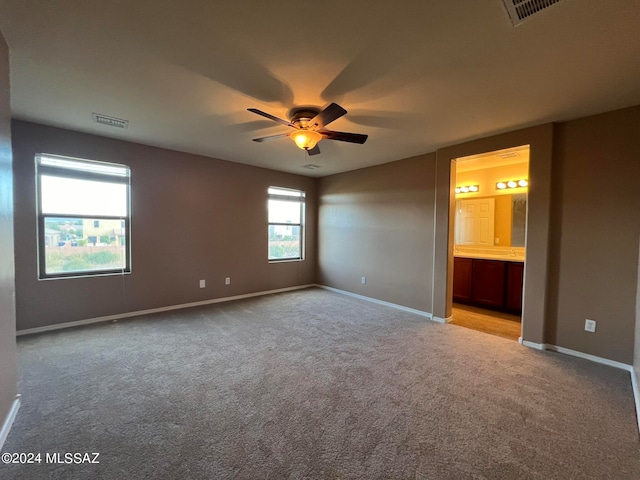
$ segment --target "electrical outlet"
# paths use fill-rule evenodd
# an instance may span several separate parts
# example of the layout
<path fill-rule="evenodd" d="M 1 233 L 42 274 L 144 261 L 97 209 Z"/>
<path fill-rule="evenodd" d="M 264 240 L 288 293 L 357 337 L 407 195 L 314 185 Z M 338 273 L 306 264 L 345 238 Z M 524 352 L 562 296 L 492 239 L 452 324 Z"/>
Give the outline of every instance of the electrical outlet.
<path fill-rule="evenodd" d="M 585 321 L 585 331 L 595 333 L 596 329 L 596 322 L 595 320 L 587 319 Z"/>
<path fill-rule="evenodd" d="M 497 236 L 494 240 L 495 240 L 495 245 L 499 245 L 500 244 L 500 240 Z"/>
<path fill-rule="evenodd" d="M 230 285 L 231 281 L 230 277 L 226 277 L 225 280 L 225 285 Z"/>
<path fill-rule="evenodd" d="M 199 281 L 199 287 L 201 288 L 205 288 L 206 284 L 206 279 L 205 281 L 204 279 Z"/>
<path fill-rule="evenodd" d="M 361 284 L 364 285 L 366 284 L 366 278 L 367 277 L 363 276 L 361 278 Z"/>

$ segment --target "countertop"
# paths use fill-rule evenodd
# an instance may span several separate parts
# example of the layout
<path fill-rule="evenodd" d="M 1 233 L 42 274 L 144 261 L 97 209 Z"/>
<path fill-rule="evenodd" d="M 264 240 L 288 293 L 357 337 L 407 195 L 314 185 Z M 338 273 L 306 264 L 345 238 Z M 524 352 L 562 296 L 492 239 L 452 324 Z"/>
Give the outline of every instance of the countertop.
<path fill-rule="evenodd" d="M 464 246 L 454 246 L 454 257 L 479 259 L 496 260 L 515 262 L 525 262 L 526 256 L 525 247 L 515 247 L 511 248 L 507 247 L 492 247 L 488 246 L 484 247 Z"/>

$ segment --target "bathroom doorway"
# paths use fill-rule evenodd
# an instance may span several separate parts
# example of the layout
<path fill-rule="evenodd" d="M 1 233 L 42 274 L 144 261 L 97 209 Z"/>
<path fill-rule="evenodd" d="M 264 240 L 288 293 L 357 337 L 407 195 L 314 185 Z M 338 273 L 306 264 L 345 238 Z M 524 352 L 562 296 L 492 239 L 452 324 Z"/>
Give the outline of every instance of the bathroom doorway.
<path fill-rule="evenodd" d="M 521 337 L 522 327 L 523 286 L 526 255 L 527 204 L 529 180 L 529 145 L 516 147 L 453 159 L 451 163 L 451 176 L 456 179 L 453 193 L 454 215 L 452 312 L 450 323 L 517 341 Z"/>

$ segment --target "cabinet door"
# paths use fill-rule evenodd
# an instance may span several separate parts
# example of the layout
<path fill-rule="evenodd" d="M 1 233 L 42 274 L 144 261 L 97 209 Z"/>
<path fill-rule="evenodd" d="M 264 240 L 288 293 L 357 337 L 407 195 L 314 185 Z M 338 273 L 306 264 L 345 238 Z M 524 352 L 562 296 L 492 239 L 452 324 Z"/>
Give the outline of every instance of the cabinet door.
<path fill-rule="evenodd" d="M 516 262 L 509 262 L 507 269 L 507 285 L 506 308 L 515 312 L 521 313 L 522 309 L 523 276 L 524 270 L 524 263 Z"/>
<path fill-rule="evenodd" d="M 473 260 L 469 258 L 461 258 L 455 257 L 454 262 L 453 289 L 453 300 L 459 302 L 470 302 L 472 299 L 472 270 Z"/>
<path fill-rule="evenodd" d="M 479 260 L 474 260 L 473 267 L 473 279 L 472 298 L 474 302 L 478 304 L 500 308 L 504 308 L 505 292 L 505 262 L 489 260 Z"/>

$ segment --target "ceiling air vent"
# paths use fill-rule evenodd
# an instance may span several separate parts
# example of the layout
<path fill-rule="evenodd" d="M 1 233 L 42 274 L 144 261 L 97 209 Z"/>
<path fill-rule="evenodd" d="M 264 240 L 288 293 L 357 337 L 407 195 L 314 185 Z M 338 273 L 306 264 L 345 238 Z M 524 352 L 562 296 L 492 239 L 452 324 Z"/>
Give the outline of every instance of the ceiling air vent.
<path fill-rule="evenodd" d="M 302 167 L 310 170 L 315 170 L 321 168 L 321 166 L 320 165 L 312 164 L 307 164 L 302 166 Z"/>
<path fill-rule="evenodd" d="M 562 0 L 502 0 L 508 13 L 513 25 L 516 26 L 522 23 L 531 16 L 561 1 Z"/>
<path fill-rule="evenodd" d="M 127 129 L 129 121 L 96 113 L 93 113 L 93 118 L 96 123 L 98 123 L 118 128 Z"/>
<path fill-rule="evenodd" d="M 498 157 L 503 159 L 514 158 L 519 156 L 518 152 L 505 152 L 507 153 L 502 153 L 497 155 Z"/>

